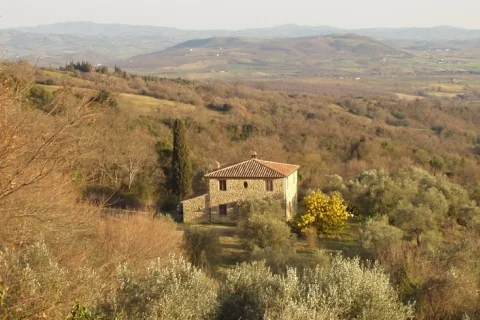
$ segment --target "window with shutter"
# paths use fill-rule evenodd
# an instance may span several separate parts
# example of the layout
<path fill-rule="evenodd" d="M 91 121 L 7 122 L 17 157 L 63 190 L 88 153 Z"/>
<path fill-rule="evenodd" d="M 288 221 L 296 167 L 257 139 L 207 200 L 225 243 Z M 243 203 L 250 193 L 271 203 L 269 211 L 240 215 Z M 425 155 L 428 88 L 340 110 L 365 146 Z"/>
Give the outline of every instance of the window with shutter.
<path fill-rule="evenodd" d="M 227 181 L 225 180 L 219 180 L 219 190 L 222 191 L 226 191 L 227 189 Z"/>
<path fill-rule="evenodd" d="M 273 191 L 273 181 L 271 180 L 267 180 L 265 181 L 266 185 L 266 191 L 271 191 L 269 192 Z"/>

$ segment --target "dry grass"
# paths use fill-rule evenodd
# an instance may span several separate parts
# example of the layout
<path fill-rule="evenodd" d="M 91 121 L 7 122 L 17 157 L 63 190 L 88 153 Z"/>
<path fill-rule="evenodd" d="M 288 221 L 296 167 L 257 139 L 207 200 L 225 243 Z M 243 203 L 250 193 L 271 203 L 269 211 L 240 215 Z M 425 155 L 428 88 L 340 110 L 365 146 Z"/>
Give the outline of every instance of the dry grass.
<path fill-rule="evenodd" d="M 397 99 L 409 101 L 414 101 L 418 99 L 424 99 L 424 97 L 413 95 L 406 94 L 400 93 L 395 93 L 395 95 L 399 98 Z"/>
<path fill-rule="evenodd" d="M 132 112 L 143 115 L 148 114 L 152 114 L 154 115 L 159 113 L 163 114 L 167 113 L 173 116 L 178 112 L 188 114 L 195 112 L 197 108 L 195 106 L 186 104 L 178 103 L 166 100 L 157 99 L 152 97 L 138 95 L 134 94 L 129 94 L 123 93 L 119 95 L 118 99 L 121 107 L 125 108 L 127 112 Z"/>
<path fill-rule="evenodd" d="M 135 268 L 147 266 L 153 260 L 166 258 L 171 254 L 180 254 L 180 248 L 182 243 L 183 231 L 176 226 L 175 222 L 168 218 L 155 218 L 142 214 L 130 216 L 108 216 L 100 219 L 96 231 L 96 243 L 98 247 L 96 249 L 96 264 L 100 263 L 105 267 L 115 266 L 121 262 L 126 262 Z"/>

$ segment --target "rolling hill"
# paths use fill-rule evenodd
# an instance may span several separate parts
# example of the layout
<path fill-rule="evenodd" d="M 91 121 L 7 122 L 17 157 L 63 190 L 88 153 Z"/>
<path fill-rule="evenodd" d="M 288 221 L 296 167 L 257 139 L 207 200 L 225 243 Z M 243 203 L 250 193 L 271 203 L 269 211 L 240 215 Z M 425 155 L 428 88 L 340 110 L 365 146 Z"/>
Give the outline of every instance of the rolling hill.
<path fill-rule="evenodd" d="M 378 64 L 389 58 L 408 58 L 409 54 L 405 53 L 374 39 L 352 34 L 333 34 L 326 36 L 305 37 L 299 38 L 265 39 L 241 37 L 218 37 L 196 40 L 191 40 L 161 51 L 129 58 L 121 66 L 131 70 L 154 70 L 166 72 L 212 72 L 243 71 L 260 72 L 272 74 L 280 71 L 284 73 L 300 72 L 304 74 L 321 72 L 338 64 L 344 64 L 346 68 L 359 69 L 361 64 L 365 70 L 371 62 Z"/>

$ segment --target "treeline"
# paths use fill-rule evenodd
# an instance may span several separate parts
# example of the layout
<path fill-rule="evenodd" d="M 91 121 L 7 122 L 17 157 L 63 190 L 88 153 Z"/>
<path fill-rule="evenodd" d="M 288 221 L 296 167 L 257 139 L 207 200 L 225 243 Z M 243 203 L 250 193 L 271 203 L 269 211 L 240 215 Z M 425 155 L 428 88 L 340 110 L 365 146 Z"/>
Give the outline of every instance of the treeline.
<path fill-rule="evenodd" d="M 87 61 L 79 61 L 75 62 L 71 61 L 71 62 L 67 64 L 63 67 L 59 67 L 58 70 L 61 71 L 66 71 L 70 72 L 77 71 L 84 73 L 87 73 L 95 71 L 95 72 L 103 74 L 108 74 L 109 72 L 108 67 L 104 65 L 99 65 L 94 68 L 92 64 Z M 115 67 L 115 72 L 122 72 L 119 68 L 117 71 L 117 67 Z"/>
<path fill-rule="evenodd" d="M 65 65 L 65 67 L 60 67 L 59 70 L 64 71 L 73 71 L 77 70 L 81 72 L 91 72 L 94 70 L 93 65 L 86 61 L 76 62 L 71 61 L 71 62 Z"/>

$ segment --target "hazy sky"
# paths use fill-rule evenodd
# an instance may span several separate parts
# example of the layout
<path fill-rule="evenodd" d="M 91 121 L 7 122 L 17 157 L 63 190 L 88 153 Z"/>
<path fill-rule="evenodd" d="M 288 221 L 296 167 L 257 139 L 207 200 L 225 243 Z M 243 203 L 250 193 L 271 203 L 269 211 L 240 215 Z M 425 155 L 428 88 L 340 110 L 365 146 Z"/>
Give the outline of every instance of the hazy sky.
<path fill-rule="evenodd" d="M 35 25 L 69 21 L 86 21 L 164 26 L 193 29 L 235 29 L 253 27 L 266 27 L 288 23 L 307 25 L 329 25 L 345 28 L 426 26 L 449 25 L 467 28 L 480 29 L 480 0 L 322 0 L 202 0 L 198 1 L 186 0 L 74 0 L 0 0 L 0 28 L 28 25 Z"/>

